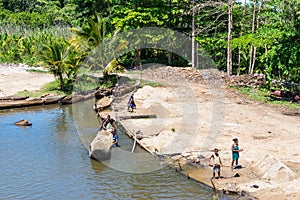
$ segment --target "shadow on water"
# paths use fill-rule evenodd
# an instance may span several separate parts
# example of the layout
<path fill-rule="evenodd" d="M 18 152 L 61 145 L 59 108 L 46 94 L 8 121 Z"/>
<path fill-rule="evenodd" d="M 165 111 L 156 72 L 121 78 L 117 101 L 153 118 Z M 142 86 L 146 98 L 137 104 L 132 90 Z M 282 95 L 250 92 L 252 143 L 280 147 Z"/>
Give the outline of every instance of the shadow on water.
<path fill-rule="evenodd" d="M 91 168 L 96 172 L 94 173 L 100 173 L 105 170 L 106 167 L 107 166 L 98 161 L 90 159 Z"/>

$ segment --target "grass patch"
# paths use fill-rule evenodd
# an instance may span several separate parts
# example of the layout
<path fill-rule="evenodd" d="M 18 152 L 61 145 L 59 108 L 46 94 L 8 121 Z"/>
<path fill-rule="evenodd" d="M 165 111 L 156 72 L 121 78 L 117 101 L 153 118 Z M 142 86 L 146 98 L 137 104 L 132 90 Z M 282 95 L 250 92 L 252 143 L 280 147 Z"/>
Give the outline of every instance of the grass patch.
<path fill-rule="evenodd" d="M 96 77 L 89 75 L 83 74 L 78 77 L 76 83 L 75 81 L 73 89 L 72 91 L 64 92 L 60 90 L 60 84 L 58 79 L 43 86 L 40 90 L 36 91 L 26 91 L 28 90 L 21 91 L 15 94 L 14 96 L 19 96 L 39 97 L 46 94 L 61 95 L 69 95 L 73 92 L 80 94 L 84 94 L 85 92 L 93 90 L 101 86 L 104 88 L 108 88 L 114 86 L 118 83 L 119 80 L 134 84 L 137 80 L 138 79 L 126 79 L 118 76 L 114 74 L 110 75 L 105 79 L 102 77 Z M 140 87 L 142 87 L 146 85 L 149 85 L 153 87 L 160 87 L 164 86 L 163 84 L 151 81 L 146 80 L 142 80 L 140 83 Z"/>
<path fill-rule="evenodd" d="M 146 85 L 148 85 L 152 87 L 161 87 L 165 86 L 161 83 L 151 81 L 147 80 L 141 80 L 140 85 L 140 87 L 142 87 Z"/>
<path fill-rule="evenodd" d="M 164 87 L 164 85 L 162 83 L 150 81 L 148 80 L 141 80 L 138 78 L 133 78 L 131 79 L 125 76 L 121 76 L 123 77 L 119 77 L 119 85 L 126 84 L 132 85 L 138 82 L 139 82 L 139 86 L 140 88 L 146 85 L 148 85 L 154 87 Z"/>
<path fill-rule="evenodd" d="M 261 88 L 244 87 L 240 87 L 232 86 L 230 87 L 236 90 L 236 91 L 245 96 L 246 96 L 255 101 L 268 103 L 269 104 L 282 106 L 288 108 L 296 109 L 300 109 L 300 104 L 294 103 L 290 102 L 292 101 L 280 100 L 275 100 L 271 99 L 269 95 L 269 91 L 267 89 Z"/>
<path fill-rule="evenodd" d="M 47 83 L 47 84 L 43 86 L 40 90 L 36 91 L 26 91 L 28 90 L 21 91 L 15 94 L 14 96 L 24 96 L 35 97 L 39 97 L 41 96 L 49 93 L 55 95 L 61 95 L 65 94 L 64 92 L 60 91 L 60 85 L 58 80 L 55 80 L 55 81 Z"/>

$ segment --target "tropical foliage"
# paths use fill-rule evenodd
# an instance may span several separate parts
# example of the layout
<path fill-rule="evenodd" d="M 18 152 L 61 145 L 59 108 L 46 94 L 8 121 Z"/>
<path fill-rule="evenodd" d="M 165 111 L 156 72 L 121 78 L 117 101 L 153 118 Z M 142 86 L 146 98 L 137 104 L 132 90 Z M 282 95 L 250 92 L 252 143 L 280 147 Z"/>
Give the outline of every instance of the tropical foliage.
<path fill-rule="evenodd" d="M 154 62 L 168 65 L 187 66 L 190 61 L 171 52 L 159 49 L 137 49 L 126 53 L 118 57 L 118 53 L 128 45 L 128 41 L 122 41 L 112 49 L 102 45 L 114 37 L 116 33 L 144 27 L 160 27 L 174 30 L 192 36 L 192 22 L 194 18 L 195 39 L 214 61 L 219 69 L 226 71 L 227 55 L 227 48 L 229 44 L 232 50 L 232 71 L 228 74 L 265 73 L 268 88 L 277 88 L 284 87 L 291 90 L 299 90 L 300 72 L 300 4 L 299 0 L 239 0 L 233 1 L 232 12 L 232 38 L 228 45 L 228 9 L 230 1 L 226 0 L 180 0 L 156 0 L 152 1 L 146 0 L 58 0 L 0 0 L 0 62 L 25 63 L 32 65 L 38 65 L 42 61 L 60 81 L 62 90 L 69 90 L 77 75 L 78 67 L 85 58 L 88 68 L 102 69 L 105 76 L 115 71 L 133 67 L 141 63 Z M 158 36 L 152 36 L 152 41 L 159 41 Z"/>

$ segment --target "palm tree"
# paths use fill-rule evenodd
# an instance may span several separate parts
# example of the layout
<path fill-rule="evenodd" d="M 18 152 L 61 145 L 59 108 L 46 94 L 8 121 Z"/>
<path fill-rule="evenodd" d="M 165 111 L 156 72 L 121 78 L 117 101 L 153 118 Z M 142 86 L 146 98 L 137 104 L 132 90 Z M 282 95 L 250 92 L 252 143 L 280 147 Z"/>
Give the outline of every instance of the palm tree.
<path fill-rule="evenodd" d="M 66 62 L 68 55 L 69 44 L 65 41 L 59 42 L 55 41 L 57 42 L 51 42 L 49 45 L 45 46 L 45 49 L 42 56 L 42 63 L 46 65 L 46 66 L 49 70 L 54 76 L 59 78 L 60 85 L 60 89 L 65 92 L 64 75 L 66 72 L 67 66 Z"/>
<path fill-rule="evenodd" d="M 114 41 L 116 34 L 117 36 L 118 31 L 114 32 L 110 40 L 108 40 L 108 36 L 110 33 L 107 29 L 107 21 L 105 17 L 101 19 L 99 15 L 95 15 L 95 20 L 89 20 L 87 24 L 80 29 L 76 28 L 70 28 L 73 34 L 69 40 L 70 45 L 78 52 L 82 55 L 86 55 L 88 66 L 89 64 L 89 69 L 98 68 L 103 69 L 104 78 L 108 76 L 108 74 L 114 72 L 118 70 L 122 71 L 122 67 L 118 64 L 116 56 L 118 52 L 119 52 L 123 49 L 128 45 L 127 41 L 118 42 L 118 44 L 111 45 Z"/>
<path fill-rule="evenodd" d="M 105 19 L 101 19 L 99 15 L 95 15 L 95 20 L 90 19 L 86 25 L 84 25 L 80 28 L 73 28 L 69 29 L 73 32 L 73 34 L 69 40 L 70 45 L 78 52 L 87 54 L 102 43 L 103 42 L 106 35 L 106 23 Z"/>

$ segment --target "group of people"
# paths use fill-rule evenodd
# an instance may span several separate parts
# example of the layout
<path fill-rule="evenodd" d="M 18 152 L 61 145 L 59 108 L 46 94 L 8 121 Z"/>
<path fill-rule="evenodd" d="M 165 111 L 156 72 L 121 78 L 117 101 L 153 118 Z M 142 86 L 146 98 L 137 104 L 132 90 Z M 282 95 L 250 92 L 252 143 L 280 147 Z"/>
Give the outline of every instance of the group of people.
<path fill-rule="evenodd" d="M 104 119 L 102 121 L 100 128 L 100 130 L 110 130 L 110 131 L 113 135 L 113 140 L 112 142 L 113 146 L 119 146 L 119 138 L 117 134 L 117 132 L 114 126 L 113 125 L 114 121 L 111 117 L 110 115 L 106 115 L 108 116 Z M 128 104 L 128 110 L 129 112 L 133 112 L 133 111 L 136 107 L 136 105 L 134 99 L 133 94 L 132 94 L 129 99 Z"/>
<path fill-rule="evenodd" d="M 113 138 L 112 145 L 118 147 L 119 145 L 119 135 L 118 137 L 116 129 L 117 128 L 113 127 L 114 120 L 109 116 L 111 115 L 106 115 L 108 116 L 104 119 L 102 121 L 101 125 L 100 130 L 110 130 L 111 134 L 112 132 Z"/>
<path fill-rule="evenodd" d="M 209 159 L 209 164 L 213 159 L 213 176 L 214 180 L 216 177 L 216 173 L 218 173 L 218 179 L 222 178 L 221 177 L 220 175 L 222 163 L 219 153 L 219 151 L 216 147 L 214 150 L 214 154 L 211 155 Z M 233 168 L 234 162 L 237 167 L 238 164 L 239 156 L 239 152 L 243 151 L 243 149 L 240 149 L 239 146 L 238 142 L 239 142 L 237 138 L 234 138 L 233 141 L 234 142 L 231 147 L 232 155 L 231 169 L 233 170 L 234 166 Z"/>

